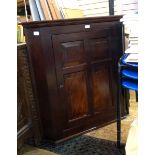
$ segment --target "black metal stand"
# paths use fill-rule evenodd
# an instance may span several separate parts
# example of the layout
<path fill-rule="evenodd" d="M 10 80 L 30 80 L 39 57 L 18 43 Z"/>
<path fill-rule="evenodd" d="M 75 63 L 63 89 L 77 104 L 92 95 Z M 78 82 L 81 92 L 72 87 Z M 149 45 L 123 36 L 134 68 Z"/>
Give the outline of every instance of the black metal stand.
<path fill-rule="evenodd" d="M 120 103 L 121 99 L 120 101 L 121 90 L 120 79 L 121 81 L 120 77 L 120 73 L 121 67 L 119 62 L 118 64 L 118 89 L 117 94 L 118 92 L 117 97 L 117 147 L 120 148 L 120 143 L 121 145 L 120 141 L 121 143 L 121 105 L 120 107 L 121 104 Z"/>
<path fill-rule="evenodd" d="M 130 68 L 130 67 L 121 63 L 121 58 L 118 63 L 118 89 L 117 94 L 118 92 L 117 97 L 117 104 L 116 108 L 117 112 L 116 111 L 117 115 L 117 147 L 120 148 L 121 146 L 121 104 L 122 106 L 121 101 L 121 94 L 122 90 L 121 83 L 122 78 L 121 77 L 121 71 L 123 67 L 125 67 Z M 136 101 L 138 101 L 138 93 L 136 90 Z M 126 106 L 128 106 L 129 102 L 128 104 L 129 100 L 128 102 L 126 98 L 125 102 Z M 127 113 L 129 114 L 129 109 L 127 109 Z M 126 97 L 128 98 L 127 95 Z M 125 107 L 127 108 L 129 107 Z"/>

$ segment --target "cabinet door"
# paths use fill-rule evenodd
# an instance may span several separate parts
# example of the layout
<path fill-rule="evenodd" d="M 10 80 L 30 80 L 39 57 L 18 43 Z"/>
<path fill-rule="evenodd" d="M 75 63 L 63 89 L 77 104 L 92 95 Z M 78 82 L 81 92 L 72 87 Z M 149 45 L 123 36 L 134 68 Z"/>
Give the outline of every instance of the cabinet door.
<path fill-rule="evenodd" d="M 55 35 L 52 37 L 53 43 L 55 60 L 56 66 L 56 70 L 58 86 L 62 111 L 63 127 L 65 129 L 74 128 L 79 128 L 82 124 L 85 128 L 94 126 L 96 122 L 101 123 L 107 123 L 115 118 L 114 101 L 115 100 L 114 95 L 113 86 L 115 77 L 113 73 L 115 69 L 114 68 L 114 62 L 113 55 L 114 49 L 111 53 L 111 47 L 113 44 L 111 41 L 111 29 L 104 29 L 102 30 L 77 33 Z"/>
<path fill-rule="evenodd" d="M 85 33 L 74 33 L 70 34 L 67 34 L 55 35 L 52 37 L 53 43 L 55 60 L 56 66 L 56 70 L 59 93 L 60 97 L 60 101 L 62 106 L 60 107 L 62 112 L 63 126 L 64 129 L 73 128 L 71 127 L 79 126 L 84 122 L 86 118 L 90 117 L 91 113 L 90 101 L 89 96 L 90 96 L 89 91 L 90 91 L 89 84 L 89 78 L 87 70 L 88 66 L 87 61 L 87 54 L 85 48 L 86 48 L 85 39 L 83 38 L 86 38 Z"/>

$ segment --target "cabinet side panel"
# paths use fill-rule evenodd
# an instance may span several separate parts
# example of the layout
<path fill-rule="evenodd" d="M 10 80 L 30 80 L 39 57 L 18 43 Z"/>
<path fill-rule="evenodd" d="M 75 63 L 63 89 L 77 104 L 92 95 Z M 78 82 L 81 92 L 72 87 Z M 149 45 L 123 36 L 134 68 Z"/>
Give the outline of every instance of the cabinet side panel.
<path fill-rule="evenodd" d="M 118 62 L 120 57 L 122 56 L 124 48 L 123 46 L 124 42 L 123 34 L 124 34 L 122 23 L 118 22 L 119 23 L 116 23 L 112 31 L 111 30 L 111 35 L 110 39 L 111 45 L 109 49 L 110 49 L 112 55 L 111 55 L 113 62 L 112 60 L 111 66 L 112 70 L 111 74 L 112 78 L 112 84 L 113 86 L 111 92 L 112 90 L 113 96 L 113 105 L 117 106 L 116 105 L 117 99 L 118 81 Z M 125 105 L 124 98 L 122 95 L 122 110 L 121 110 L 123 115 L 126 115 Z M 116 110 L 115 111 L 116 113 Z"/>
<path fill-rule="evenodd" d="M 50 109 L 51 110 L 49 102 L 48 90 L 46 74 L 46 66 L 43 51 L 41 38 L 40 33 L 40 29 L 36 28 L 35 29 L 31 28 L 32 29 L 24 29 L 24 34 L 25 32 L 27 46 L 28 50 L 28 54 L 30 62 L 31 77 L 32 77 L 33 90 L 36 97 L 36 101 L 38 105 L 39 103 L 39 109 L 41 117 L 41 127 L 43 130 L 43 137 L 47 137 L 45 136 L 51 137 L 52 129 L 51 113 Z M 39 35 L 34 35 L 34 32 L 39 32 Z"/>
<path fill-rule="evenodd" d="M 55 60 L 53 48 L 52 35 L 51 27 L 45 27 L 40 29 L 41 37 L 42 49 L 44 62 L 45 64 L 45 69 L 44 69 L 46 76 L 46 81 L 48 93 L 49 101 L 47 105 L 49 109 L 47 110 L 51 111 L 47 114 L 49 118 L 50 116 L 51 121 L 50 124 L 52 128 L 47 127 L 47 129 L 46 131 L 48 139 L 56 140 L 61 138 L 62 136 L 62 130 L 63 126 L 62 121 L 63 121 L 62 108 L 62 104 L 60 101 L 60 96 L 58 90 L 58 85 L 56 73 Z M 46 122 L 46 125 L 49 126 L 49 122 Z"/>

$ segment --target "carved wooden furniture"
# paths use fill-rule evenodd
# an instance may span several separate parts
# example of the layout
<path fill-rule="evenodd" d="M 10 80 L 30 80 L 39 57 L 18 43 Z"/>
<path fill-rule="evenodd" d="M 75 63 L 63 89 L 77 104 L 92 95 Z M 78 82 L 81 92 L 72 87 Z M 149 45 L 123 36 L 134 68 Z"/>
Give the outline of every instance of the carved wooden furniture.
<path fill-rule="evenodd" d="M 122 53 L 123 44 L 122 43 L 122 23 L 119 21 L 122 16 L 109 16 L 107 17 L 96 17 L 76 19 L 37 22 L 23 23 L 27 44 L 31 67 L 31 73 L 33 77 L 33 85 L 39 104 L 43 130 L 43 138 L 55 141 L 57 142 L 88 130 L 94 128 L 108 124 L 116 119 L 117 82 L 117 63 Z"/>
<path fill-rule="evenodd" d="M 28 139 L 29 138 L 34 137 L 35 139 L 35 143 L 37 144 L 40 140 L 41 136 L 40 134 L 39 119 L 39 115 L 37 111 L 37 108 L 35 99 L 33 93 L 30 74 L 29 68 L 29 64 L 27 55 L 27 51 L 26 44 L 21 44 L 17 46 L 17 130 L 18 148 L 20 148 L 21 147 L 23 143 L 25 143 Z"/>

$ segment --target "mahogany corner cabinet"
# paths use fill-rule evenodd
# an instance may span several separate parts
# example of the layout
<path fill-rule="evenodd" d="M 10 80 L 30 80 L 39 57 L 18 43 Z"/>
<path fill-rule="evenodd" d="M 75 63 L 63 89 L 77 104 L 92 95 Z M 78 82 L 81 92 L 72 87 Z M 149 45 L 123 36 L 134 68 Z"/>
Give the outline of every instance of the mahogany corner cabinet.
<path fill-rule="evenodd" d="M 123 52 L 123 27 L 120 21 L 121 16 L 106 16 L 102 17 L 93 17 L 73 19 L 69 19 L 50 21 L 42 21 L 38 22 L 22 23 L 26 40 L 31 69 L 31 73 L 34 91 L 38 102 L 41 121 L 42 134 L 44 139 L 51 140 L 54 142 L 59 142 L 74 136 L 85 132 L 91 129 L 106 125 L 116 120 L 117 85 L 117 63 Z"/>

